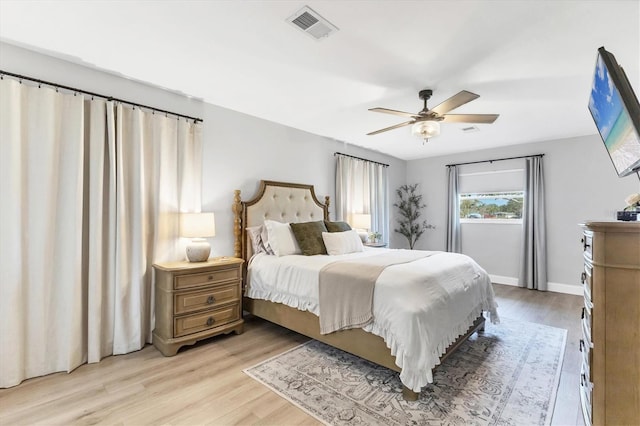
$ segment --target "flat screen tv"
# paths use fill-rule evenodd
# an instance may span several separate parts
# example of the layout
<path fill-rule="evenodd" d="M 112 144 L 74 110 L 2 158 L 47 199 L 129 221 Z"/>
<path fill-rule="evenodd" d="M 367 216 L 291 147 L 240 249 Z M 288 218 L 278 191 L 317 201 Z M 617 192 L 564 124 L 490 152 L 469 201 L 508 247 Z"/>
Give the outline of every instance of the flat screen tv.
<path fill-rule="evenodd" d="M 598 51 L 589 105 L 589 109 L 619 178 L 640 171 L 640 104 L 622 68 L 617 62 L 613 54 L 600 47 Z"/>

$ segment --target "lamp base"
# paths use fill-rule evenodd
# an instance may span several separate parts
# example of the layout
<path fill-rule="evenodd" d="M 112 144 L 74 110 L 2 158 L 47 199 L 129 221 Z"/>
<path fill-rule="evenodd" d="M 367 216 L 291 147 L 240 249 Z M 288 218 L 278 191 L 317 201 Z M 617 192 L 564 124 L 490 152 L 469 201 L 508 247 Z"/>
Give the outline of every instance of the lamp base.
<path fill-rule="evenodd" d="M 194 238 L 191 242 L 186 248 L 187 259 L 191 262 L 204 262 L 208 260 L 211 250 L 210 244 L 206 240 L 202 238 Z"/>
<path fill-rule="evenodd" d="M 364 230 L 358 230 L 356 231 L 361 239 L 362 243 L 364 244 L 369 242 L 369 235 L 368 231 Z"/>

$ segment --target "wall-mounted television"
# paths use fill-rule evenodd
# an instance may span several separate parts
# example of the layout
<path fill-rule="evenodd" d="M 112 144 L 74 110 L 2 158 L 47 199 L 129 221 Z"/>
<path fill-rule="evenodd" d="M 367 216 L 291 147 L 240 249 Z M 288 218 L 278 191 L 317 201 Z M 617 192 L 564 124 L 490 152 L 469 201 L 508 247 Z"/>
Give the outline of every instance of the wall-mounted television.
<path fill-rule="evenodd" d="M 623 69 L 617 62 L 613 54 L 600 47 L 598 51 L 589 105 L 589 109 L 612 162 L 620 178 L 640 171 L 640 104 Z"/>

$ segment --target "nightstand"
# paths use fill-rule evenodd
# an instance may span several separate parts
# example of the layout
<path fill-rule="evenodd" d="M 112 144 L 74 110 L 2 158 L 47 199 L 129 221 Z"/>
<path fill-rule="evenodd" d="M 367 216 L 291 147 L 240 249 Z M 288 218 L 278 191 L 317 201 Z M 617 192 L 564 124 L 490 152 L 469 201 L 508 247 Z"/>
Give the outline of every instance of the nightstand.
<path fill-rule="evenodd" d="M 382 248 L 387 246 L 387 244 L 385 243 L 364 243 L 363 245 L 367 247 Z"/>
<path fill-rule="evenodd" d="M 193 344 L 200 340 L 221 334 L 233 332 L 240 335 L 243 331 L 242 306 L 241 301 L 242 259 L 230 257 L 223 257 L 195 263 L 183 261 L 154 264 L 155 274 L 155 328 L 153 332 L 153 343 L 164 356 L 174 356 L 181 346 Z"/>

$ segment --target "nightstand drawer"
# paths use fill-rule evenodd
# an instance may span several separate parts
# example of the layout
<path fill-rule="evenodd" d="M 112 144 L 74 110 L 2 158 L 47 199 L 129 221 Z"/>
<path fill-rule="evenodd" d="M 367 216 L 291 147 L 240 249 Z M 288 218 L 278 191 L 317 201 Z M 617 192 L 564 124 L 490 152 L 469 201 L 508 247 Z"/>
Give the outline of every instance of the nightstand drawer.
<path fill-rule="evenodd" d="M 199 286 L 212 285 L 218 283 L 224 283 L 233 280 L 237 280 L 242 279 L 240 275 L 241 271 L 237 266 L 225 269 L 219 269 L 204 273 L 184 275 L 179 275 L 175 277 L 174 286 L 175 289 L 185 289 Z"/>
<path fill-rule="evenodd" d="M 174 321 L 174 337 L 178 337 L 187 335 L 214 328 L 240 319 L 240 304 L 236 304 L 213 310 L 176 318 Z"/>
<path fill-rule="evenodd" d="M 175 294 L 174 310 L 174 314 L 183 314 L 207 309 L 231 302 L 240 300 L 240 286 L 237 281 L 227 285 L 214 287 L 203 291 L 195 291 Z"/>

